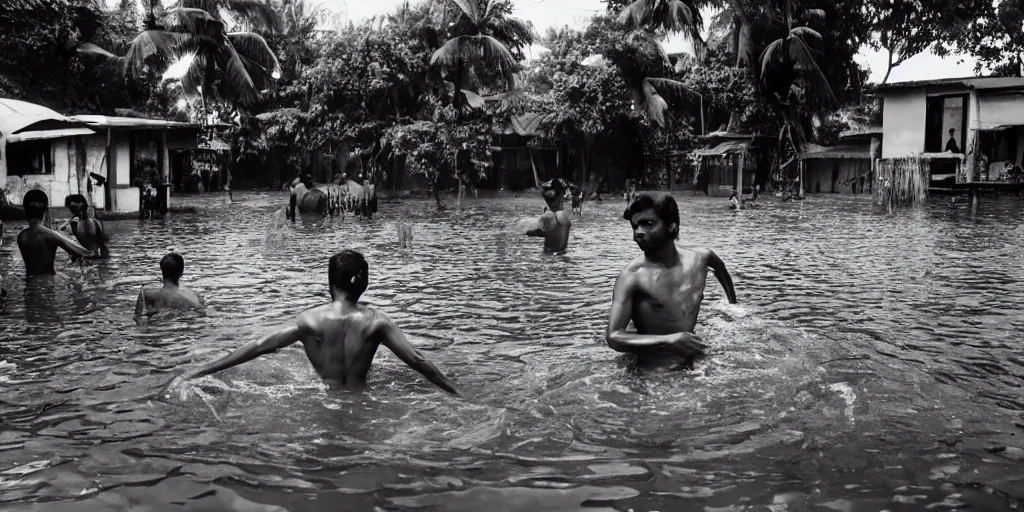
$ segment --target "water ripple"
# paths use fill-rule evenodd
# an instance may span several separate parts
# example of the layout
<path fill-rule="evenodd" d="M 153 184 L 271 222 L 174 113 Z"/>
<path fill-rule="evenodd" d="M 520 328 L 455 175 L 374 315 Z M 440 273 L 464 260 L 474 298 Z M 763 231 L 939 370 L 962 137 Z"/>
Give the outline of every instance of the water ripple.
<path fill-rule="evenodd" d="M 1017 198 L 986 198 L 975 208 L 951 198 L 934 198 L 927 208 L 881 215 L 862 197 L 822 197 L 731 212 L 720 201 L 681 194 L 682 242 L 713 247 L 729 265 L 741 304 L 729 306 L 712 278 L 698 329 L 710 346 L 709 356 L 690 370 L 642 371 L 604 345 L 603 334 L 615 275 L 636 254 L 618 200 L 587 205 L 564 255 L 544 255 L 537 240 L 521 236 L 522 224 L 543 208 L 537 199 L 470 200 L 462 213 L 433 211 L 430 201 L 383 202 L 379 218 L 282 221 L 283 194 L 237 194 L 235 204 L 218 197 L 179 198 L 202 212 L 150 222 L 111 221 L 113 260 L 80 267 L 62 263 L 60 277 L 29 282 L 7 278 L 10 295 L 0 315 L 0 502 L 6 510 L 124 510 L 178 508 L 193 510 L 335 510 L 338 499 L 350 510 L 551 510 L 737 510 L 750 506 L 773 510 L 953 508 L 1010 509 L 1021 501 L 1024 360 L 1015 349 L 1024 326 L 1023 210 Z M 183 366 L 215 358 L 327 299 L 325 259 L 342 247 L 364 251 L 372 268 L 367 301 L 386 309 L 420 347 L 450 375 L 469 398 L 459 401 L 436 391 L 385 350 L 378 355 L 367 394 L 338 394 L 321 386 L 298 347 L 195 382 L 202 398 L 168 403 L 153 401 L 153 393 Z M 158 259 L 171 247 L 186 257 L 185 283 L 205 295 L 210 309 L 206 317 L 165 318 L 137 327 L 129 318 L 139 286 L 158 280 Z M 0 247 L 0 272 L 23 273 L 20 257 L 10 244 Z M 414 241 L 405 249 L 395 241 L 398 220 L 413 225 Z"/>

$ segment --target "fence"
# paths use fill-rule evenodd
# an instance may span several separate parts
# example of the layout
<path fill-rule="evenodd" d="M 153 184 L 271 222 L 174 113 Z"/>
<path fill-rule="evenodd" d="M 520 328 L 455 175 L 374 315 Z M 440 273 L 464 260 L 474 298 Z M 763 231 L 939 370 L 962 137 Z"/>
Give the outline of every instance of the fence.
<path fill-rule="evenodd" d="M 895 206 L 911 206 L 922 203 L 927 200 L 930 175 L 930 159 L 915 157 L 894 159 L 880 159 L 877 163 L 878 186 L 872 187 L 874 202 L 889 209 Z"/>

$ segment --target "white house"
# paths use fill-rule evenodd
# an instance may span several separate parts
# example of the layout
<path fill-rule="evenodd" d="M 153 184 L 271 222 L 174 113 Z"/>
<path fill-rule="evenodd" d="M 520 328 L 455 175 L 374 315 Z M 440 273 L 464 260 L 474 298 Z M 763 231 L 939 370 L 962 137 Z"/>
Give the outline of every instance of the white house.
<path fill-rule="evenodd" d="M 148 177 L 143 171 L 151 170 L 154 185 L 169 184 L 169 149 L 195 149 L 202 126 L 197 124 L 135 118 L 88 115 L 64 116 L 48 108 L 18 100 L 0 99 L 0 187 L 8 204 L 20 205 L 27 190 L 38 189 L 46 192 L 52 206 L 61 206 L 69 194 L 83 194 L 95 208 L 118 213 L 134 213 L 140 210 L 140 182 Z M 165 209 L 169 204 L 169 187 L 162 202 Z"/>
<path fill-rule="evenodd" d="M 971 183 L 1007 183 L 1007 170 L 1014 165 L 1021 165 L 1024 154 L 1024 78 L 1012 77 L 979 78 L 975 77 L 885 84 L 876 90 L 883 97 L 883 135 L 881 155 L 882 161 L 910 157 L 917 158 L 930 169 L 930 187 L 945 187 Z"/>

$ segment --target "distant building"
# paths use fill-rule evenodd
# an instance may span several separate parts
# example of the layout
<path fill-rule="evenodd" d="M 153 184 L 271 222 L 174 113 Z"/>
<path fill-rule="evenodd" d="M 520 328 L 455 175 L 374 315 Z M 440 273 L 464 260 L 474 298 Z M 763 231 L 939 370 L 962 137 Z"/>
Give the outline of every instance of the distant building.
<path fill-rule="evenodd" d="M 8 204 L 20 205 L 27 190 L 40 189 L 47 193 L 52 206 L 62 206 L 66 197 L 72 194 L 83 194 L 95 208 L 120 213 L 138 212 L 140 207 L 140 185 L 142 180 L 151 179 L 160 185 L 168 183 L 170 163 L 167 155 L 168 149 L 195 149 L 201 126 L 197 124 L 135 118 L 85 115 L 77 116 L 64 116 L 46 107 L 18 100 L 0 99 L 0 187 Z M 162 200 L 165 206 L 170 202 L 166 195 Z"/>
<path fill-rule="evenodd" d="M 1021 165 L 1024 150 L 1024 77 L 975 77 L 885 84 L 876 89 L 883 99 L 883 127 L 881 164 L 885 165 L 894 159 L 911 157 L 917 159 L 928 175 L 930 188 L 956 188 L 981 184 L 1009 184 L 1012 167 Z"/>

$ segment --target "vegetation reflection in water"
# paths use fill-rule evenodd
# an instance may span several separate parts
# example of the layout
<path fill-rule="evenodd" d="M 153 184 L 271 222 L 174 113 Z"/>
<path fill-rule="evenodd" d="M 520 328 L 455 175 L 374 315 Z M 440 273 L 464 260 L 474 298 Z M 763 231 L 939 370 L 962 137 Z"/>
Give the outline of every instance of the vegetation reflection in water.
<path fill-rule="evenodd" d="M 1020 201 L 985 200 L 975 209 L 939 198 L 925 209 L 882 216 L 864 198 L 810 199 L 801 203 L 771 203 L 734 214 L 722 202 L 683 194 L 681 241 L 713 247 L 727 261 L 737 284 L 740 306 L 728 305 L 712 282 L 698 328 L 712 350 L 692 371 L 640 372 L 604 345 L 603 335 L 614 277 L 636 252 L 617 200 L 589 206 L 574 226 L 568 254 L 548 257 L 518 227 L 542 208 L 536 199 L 470 201 L 462 214 L 433 212 L 429 202 L 383 203 L 378 219 L 304 219 L 294 225 L 276 221 L 282 194 L 248 194 L 229 206 L 210 198 L 194 199 L 203 213 L 147 223 L 111 222 L 113 259 L 103 265 L 65 266 L 57 280 L 12 285 L 3 318 L 0 502 L 12 510 L 129 510 L 129 503 L 214 510 L 432 510 L 581 510 L 802 509 L 817 505 L 836 510 L 1011 507 L 1022 493 L 1021 360 L 1014 347 L 1024 320 L 1017 305 L 1024 297 Z M 184 365 L 217 357 L 326 298 L 326 258 L 342 246 L 364 251 L 372 266 L 367 301 L 383 307 L 468 395 L 467 401 L 446 397 L 383 350 L 364 394 L 330 393 L 319 383 L 299 349 L 289 349 L 195 383 L 200 393 L 186 400 L 152 401 L 153 393 Z M 137 287 L 156 278 L 158 258 L 171 246 L 186 257 L 185 282 L 204 293 L 211 308 L 207 318 L 163 318 L 137 328 L 130 319 Z M 398 220 L 415 227 L 415 241 L 401 249 L 395 235 Z M 1 248 L 0 269 L 21 273 L 16 249 Z"/>

